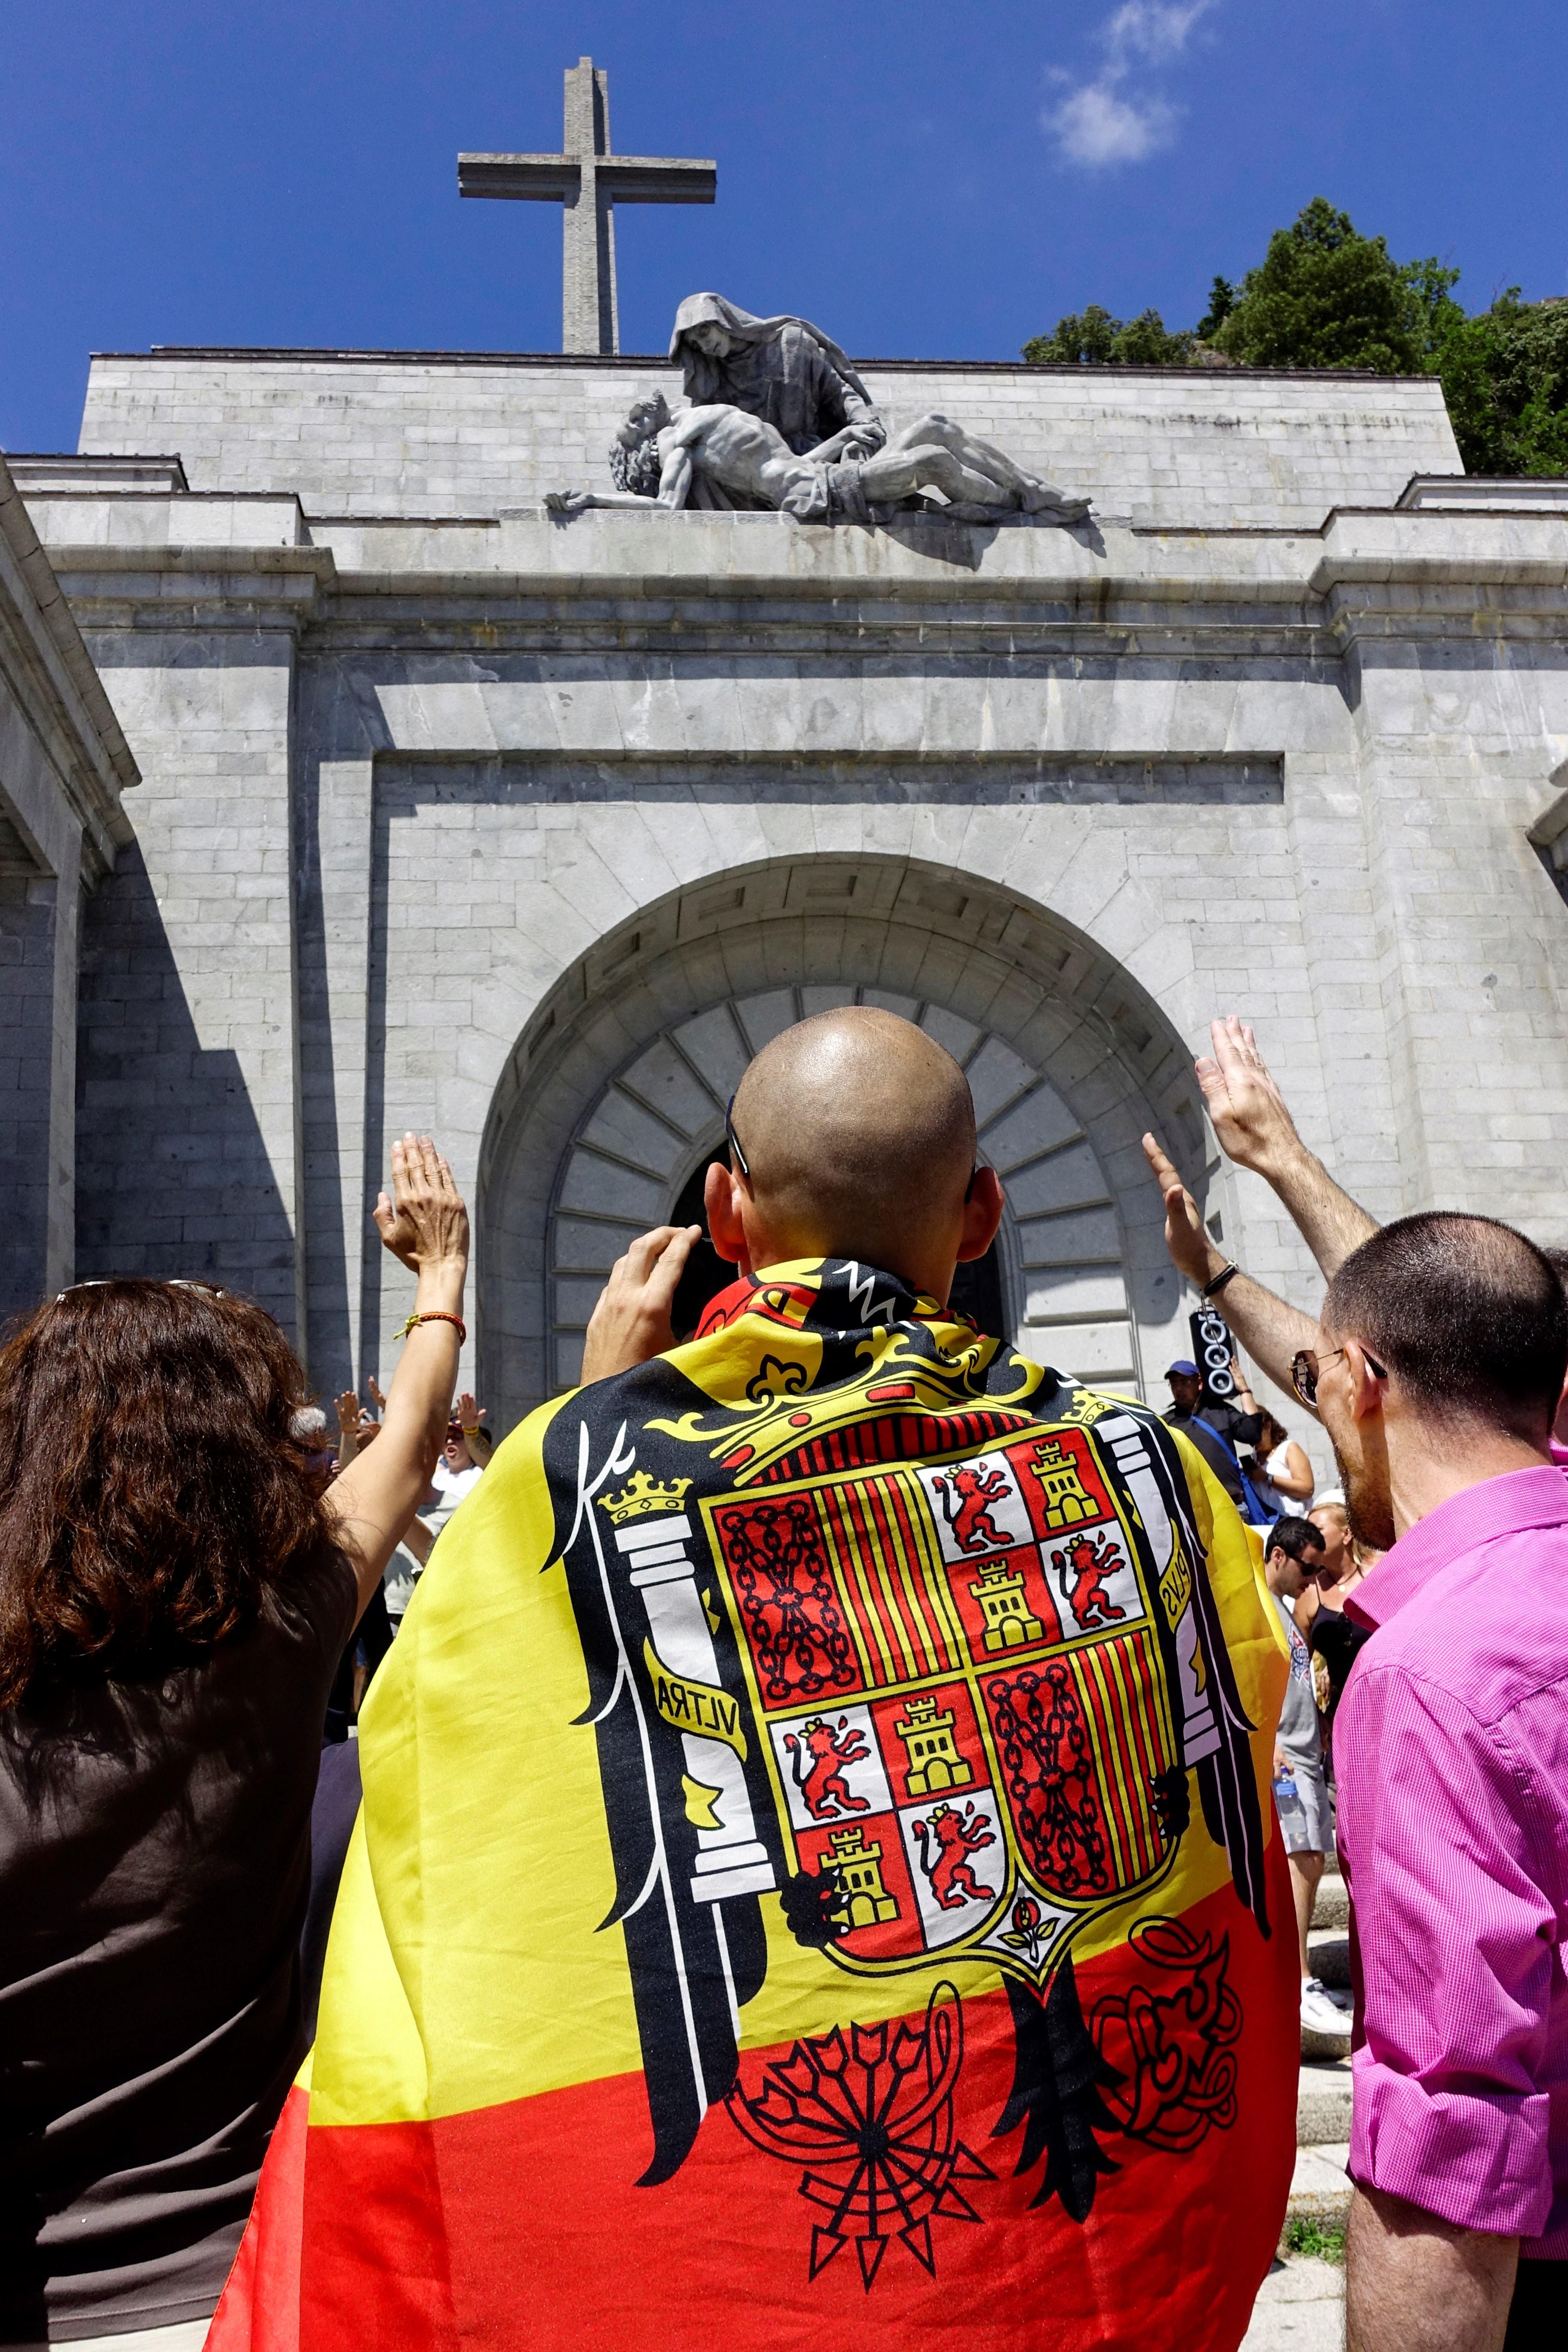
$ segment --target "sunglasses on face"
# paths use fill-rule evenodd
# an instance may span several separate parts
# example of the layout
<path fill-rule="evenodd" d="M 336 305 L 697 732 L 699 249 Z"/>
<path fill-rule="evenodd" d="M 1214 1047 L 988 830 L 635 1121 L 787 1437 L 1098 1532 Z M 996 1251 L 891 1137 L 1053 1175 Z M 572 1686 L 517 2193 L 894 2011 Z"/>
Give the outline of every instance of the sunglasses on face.
<path fill-rule="evenodd" d="M 728 1148 L 742 1177 L 749 1181 L 751 1177 L 749 1163 L 736 1136 L 732 1122 L 732 1113 L 735 1096 L 733 1091 L 726 1107 L 725 1129 Z"/>
<path fill-rule="evenodd" d="M 735 1164 L 742 1178 L 750 1181 L 752 1172 L 746 1157 L 740 1144 L 733 1127 L 732 1115 L 735 1094 L 732 1093 L 726 1107 L 725 1128 L 727 1144 Z M 964 1196 L 966 1202 L 972 1196 L 980 1171 L 978 1163 L 972 1171 Z"/>
<path fill-rule="evenodd" d="M 1342 1348 L 1321 1356 L 1312 1349 L 1302 1349 L 1293 1357 L 1290 1369 L 1291 1386 L 1298 1399 L 1307 1407 L 1316 1407 L 1320 1375 L 1323 1367 L 1347 1353 Z M 1363 1350 L 1367 1366 L 1376 1379 L 1387 1379 L 1387 1371 Z"/>

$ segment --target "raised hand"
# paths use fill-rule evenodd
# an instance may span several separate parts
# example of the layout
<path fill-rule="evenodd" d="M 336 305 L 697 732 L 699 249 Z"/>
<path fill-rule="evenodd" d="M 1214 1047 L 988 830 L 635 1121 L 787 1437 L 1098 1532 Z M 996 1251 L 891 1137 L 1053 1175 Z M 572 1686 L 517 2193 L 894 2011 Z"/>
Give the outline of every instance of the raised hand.
<path fill-rule="evenodd" d="M 702 1234 L 700 1225 L 659 1228 L 639 1238 L 616 1264 L 595 1306 L 586 1334 L 582 1375 L 584 1385 L 642 1363 L 675 1345 L 670 1316 L 676 1290 L 692 1248 Z"/>
<path fill-rule="evenodd" d="M 377 1426 L 363 1410 L 356 1394 L 346 1391 L 334 1401 L 338 1429 L 338 1466 L 340 1473 L 354 1459 L 367 1430 Z"/>
<path fill-rule="evenodd" d="M 466 1433 L 478 1430 L 485 1416 L 486 1409 L 477 1403 L 472 1392 L 461 1391 L 457 1399 L 454 1410 L 458 1422 Z"/>
<path fill-rule="evenodd" d="M 374 1373 L 367 1377 L 367 1388 L 373 1404 L 378 1412 L 384 1412 L 386 1399 L 381 1389 Z"/>
<path fill-rule="evenodd" d="M 381 1191 L 373 1213 L 384 1245 L 416 1274 L 442 1265 L 466 1270 L 468 1252 L 468 1223 L 466 1206 L 457 1188 L 448 1164 L 428 1136 L 409 1132 L 392 1145 L 393 1194 Z"/>
<path fill-rule="evenodd" d="M 1195 1286 L 1201 1288 L 1226 1263 L 1208 1237 L 1194 1197 L 1185 1187 L 1179 1173 L 1151 1132 L 1142 1138 L 1143 1150 L 1161 1190 L 1165 1212 L 1165 1242 L 1175 1267 Z"/>
<path fill-rule="evenodd" d="M 1216 1137 L 1231 1160 L 1265 1177 L 1293 1218 L 1326 1279 L 1331 1280 L 1346 1255 L 1377 1230 L 1376 1223 L 1331 1177 L 1321 1160 L 1303 1144 L 1279 1088 L 1259 1054 L 1252 1028 L 1233 1015 L 1210 1024 L 1214 1055 L 1198 1059 L 1194 1067 Z"/>
<path fill-rule="evenodd" d="M 1232 1014 L 1210 1023 L 1213 1055 L 1197 1059 L 1194 1068 L 1215 1135 L 1227 1156 L 1237 1164 L 1269 1176 L 1306 1151 L 1281 1092 L 1260 1055 L 1252 1027 Z"/>

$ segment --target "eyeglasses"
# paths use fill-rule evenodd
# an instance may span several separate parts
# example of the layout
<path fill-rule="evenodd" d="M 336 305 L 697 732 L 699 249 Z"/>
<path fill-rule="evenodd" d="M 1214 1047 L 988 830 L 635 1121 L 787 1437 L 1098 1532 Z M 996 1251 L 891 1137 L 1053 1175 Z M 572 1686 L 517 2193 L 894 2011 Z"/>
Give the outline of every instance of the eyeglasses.
<path fill-rule="evenodd" d="M 230 1295 L 218 1286 L 198 1278 L 162 1278 L 137 1276 L 89 1278 L 68 1286 L 56 1296 L 55 1303 L 59 1303 L 67 1297 L 89 1288 L 121 1282 L 154 1281 L 159 1286 L 184 1288 L 216 1299 L 226 1297 Z"/>
<path fill-rule="evenodd" d="M 742 1177 L 751 1181 L 751 1170 L 745 1154 L 740 1144 L 733 1127 L 732 1115 L 735 1093 L 732 1093 L 726 1107 L 725 1124 L 727 1144 Z M 965 1190 L 965 1202 L 971 1200 L 981 1169 L 977 1163 L 973 1170 Z"/>
<path fill-rule="evenodd" d="M 1316 1405 L 1320 1375 L 1323 1367 L 1347 1352 L 1342 1347 L 1321 1357 L 1312 1349 L 1302 1349 L 1293 1357 L 1290 1368 L 1290 1380 L 1293 1391 L 1303 1405 L 1312 1409 Z M 1368 1367 L 1376 1379 L 1387 1379 L 1386 1370 L 1363 1349 Z"/>
<path fill-rule="evenodd" d="M 732 1093 L 726 1107 L 725 1122 L 727 1144 L 742 1177 L 750 1182 L 751 1171 L 746 1156 L 740 1144 L 732 1124 L 732 1112 L 736 1094 Z"/>

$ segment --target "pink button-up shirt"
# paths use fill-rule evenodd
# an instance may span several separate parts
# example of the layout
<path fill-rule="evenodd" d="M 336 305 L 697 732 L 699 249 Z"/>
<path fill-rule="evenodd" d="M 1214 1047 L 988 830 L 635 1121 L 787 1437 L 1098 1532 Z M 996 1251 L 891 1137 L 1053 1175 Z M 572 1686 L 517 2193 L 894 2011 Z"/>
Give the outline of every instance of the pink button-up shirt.
<path fill-rule="evenodd" d="M 1568 1477 L 1545 1466 L 1490 1478 L 1454 1496 L 1405 1535 L 1346 1602 L 1347 1612 L 1376 1631 L 1353 1665 L 1335 1722 L 1339 1847 L 1352 1895 L 1352 1958 L 1356 2000 L 1351 2176 L 1465 2227 L 1521 2238 L 1526 2256 L 1568 2258 L 1568 1998 L 1563 1953 L 1568 1927 Z"/>

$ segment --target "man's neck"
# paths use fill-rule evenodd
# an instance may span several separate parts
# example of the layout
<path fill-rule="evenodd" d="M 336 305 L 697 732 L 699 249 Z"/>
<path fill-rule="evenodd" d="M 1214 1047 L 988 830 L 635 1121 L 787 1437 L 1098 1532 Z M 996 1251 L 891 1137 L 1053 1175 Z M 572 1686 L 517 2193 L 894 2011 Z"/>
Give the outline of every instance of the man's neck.
<path fill-rule="evenodd" d="M 1470 1433 L 1446 1433 L 1452 1449 L 1437 1454 L 1422 1445 L 1396 1453 L 1391 1445 L 1389 1470 L 1390 1499 L 1396 1537 L 1402 1537 L 1414 1526 L 1458 1495 L 1480 1483 L 1523 1469 L 1553 1466 L 1545 1447 L 1494 1431 L 1477 1430 Z"/>

